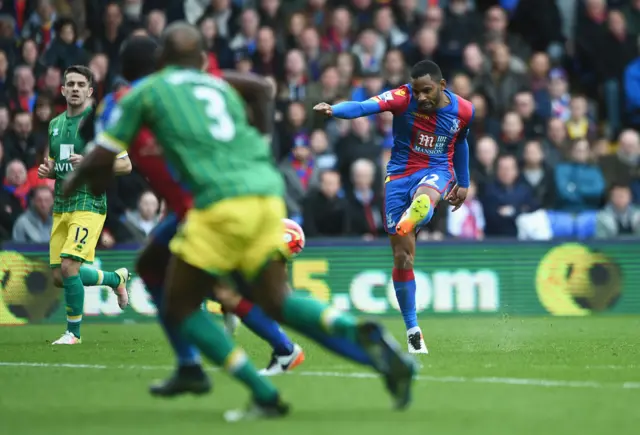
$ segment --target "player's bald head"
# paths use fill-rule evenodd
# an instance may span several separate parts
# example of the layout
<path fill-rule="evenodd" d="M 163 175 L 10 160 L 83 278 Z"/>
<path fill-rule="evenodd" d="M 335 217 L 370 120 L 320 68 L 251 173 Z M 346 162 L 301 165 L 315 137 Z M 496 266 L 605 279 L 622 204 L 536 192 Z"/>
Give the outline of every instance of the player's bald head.
<path fill-rule="evenodd" d="M 197 28 L 183 21 L 178 21 L 168 26 L 163 33 L 161 39 L 160 63 L 164 66 L 171 65 L 198 68 L 202 67 L 202 54 L 204 50 L 204 43 L 201 34 Z"/>
<path fill-rule="evenodd" d="M 156 53 L 158 45 L 153 39 L 148 36 L 137 35 L 129 37 L 122 46 L 120 54 L 122 65 L 122 74 L 126 81 L 131 82 L 153 73 L 155 69 Z"/>

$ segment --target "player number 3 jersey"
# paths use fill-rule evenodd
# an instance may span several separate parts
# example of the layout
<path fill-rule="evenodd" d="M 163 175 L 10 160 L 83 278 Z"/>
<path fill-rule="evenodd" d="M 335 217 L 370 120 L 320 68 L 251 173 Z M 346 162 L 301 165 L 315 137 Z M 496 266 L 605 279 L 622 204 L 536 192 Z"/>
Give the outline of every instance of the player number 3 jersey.
<path fill-rule="evenodd" d="M 159 144 L 164 157 L 180 182 L 193 196 L 195 208 L 204 208 L 220 200 L 242 196 L 282 196 L 284 191 L 283 179 L 273 163 L 270 147 L 255 128 L 248 124 L 243 103 L 236 91 L 224 81 L 194 69 L 168 67 L 148 77 L 121 99 L 103 132 L 97 138 L 98 144 L 114 151 L 126 150 L 133 142 L 141 128 L 146 127 L 151 130 Z"/>

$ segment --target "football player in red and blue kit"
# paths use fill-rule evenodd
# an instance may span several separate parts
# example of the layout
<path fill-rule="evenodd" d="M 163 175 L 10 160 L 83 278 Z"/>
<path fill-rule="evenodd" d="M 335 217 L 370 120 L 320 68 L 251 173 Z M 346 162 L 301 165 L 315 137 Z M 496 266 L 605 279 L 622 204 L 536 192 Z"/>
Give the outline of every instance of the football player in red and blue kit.
<path fill-rule="evenodd" d="M 393 90 L 388 91 L 363 102 L 344 102 L 332 106 L 322 102 L 314 107 L 315 111 L 341 119 L 351 119 L 387 111 L 393 113 L 393 145 L 385 182 L 385 201 L 384 206 L 385 228 L 390 238 L 394 259 L 392 276 L 397 299 L 402 313 L 407 331 L 409 353 L 428 353 L 421 330 L 418 326 L 415 303 L 416 286 L 413 269 L 417 231 L 429 222 L 440 199 L 444 198 L 454 205 L 454 211 L 460 207 L 466 198 L 469 181 L 469 156 L 467 140 L 468 129 L 474 115 L 474 109 L 471 103 L 446 89 L 446 82 L 438 65 L 431 61 L 425 60 L 414 65 L 411 70 L 411 81 Z"/>

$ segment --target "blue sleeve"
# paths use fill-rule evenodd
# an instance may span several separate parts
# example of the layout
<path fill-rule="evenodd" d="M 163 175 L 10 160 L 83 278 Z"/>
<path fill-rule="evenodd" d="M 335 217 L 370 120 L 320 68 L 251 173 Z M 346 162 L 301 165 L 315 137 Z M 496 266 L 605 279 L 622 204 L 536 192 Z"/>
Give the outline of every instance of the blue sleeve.
<path fill-rule="evenodd" d="M 456 180 L 459 187 L 468 188 L 470 183 L 469 162 L 469 148 L 467 139 L 468 131 L 468 127 L 461 138 L 456 141 L 454 150 L 453 161 L 454 170 L 456 175 Z"/>
<path fill-rule="evenodd" d="M 454 146 L 453 164 L 456 177 L 456 181 L 459 187 L 468 188 L 470 183 L 469 158 L 469 147 L 468 143 L 469 127 L 473 121 L 475 114 L 475 107 L 472 106 L 472 112 L 464 130 L 460 134 Z"/>
<path fill-rule="evenodd" d="M 339 103 L 332 106 L 333 116 L 337 118 L 346 119 L 352 119 L 375 114 L 381 113 L 383 110 L 377 101 L 371 99 L 363 102 L 356 102 L 352 101 Z"/>

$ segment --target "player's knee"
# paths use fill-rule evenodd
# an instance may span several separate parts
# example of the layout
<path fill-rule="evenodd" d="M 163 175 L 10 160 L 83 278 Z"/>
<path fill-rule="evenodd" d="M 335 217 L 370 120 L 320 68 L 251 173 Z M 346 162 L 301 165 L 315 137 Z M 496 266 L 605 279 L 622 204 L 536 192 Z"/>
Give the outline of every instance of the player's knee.
<path fill-rule="evenodd" d="M 410 252 L 399 249 L 395 249 L 394 252 L 394 267 L 401 269 L 409 269 L 413 268 L 413 256 Z"/>
<path fill-rule="evenodd" d="M 81 263 L 77 261 L 66 258 L 62 260 L 60 269 L 61 271 L 62 278 L 67 278 L 78 275 L 81 265 Z"/>

